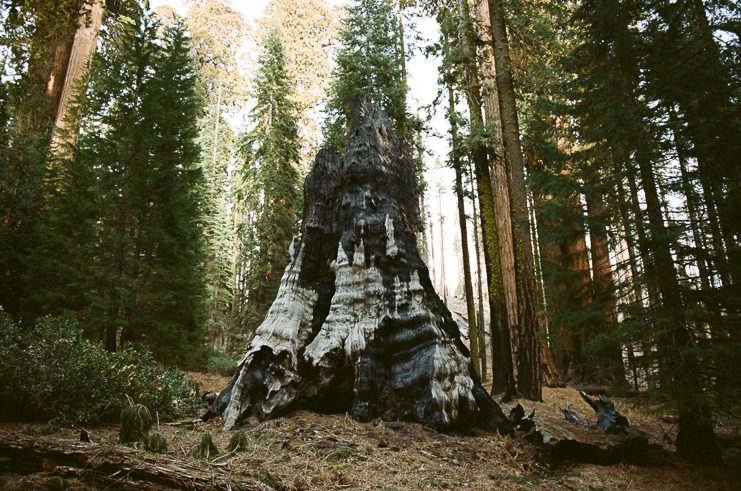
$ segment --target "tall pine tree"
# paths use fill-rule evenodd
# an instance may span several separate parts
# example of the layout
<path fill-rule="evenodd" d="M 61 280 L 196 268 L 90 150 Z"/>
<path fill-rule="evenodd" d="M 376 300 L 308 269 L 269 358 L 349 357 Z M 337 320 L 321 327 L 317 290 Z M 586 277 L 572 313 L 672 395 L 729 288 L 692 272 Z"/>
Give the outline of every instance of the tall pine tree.
<path fill-rule="evenodd" d="M 202 267 L 203 261 L 199 205 L 202 174 L 196 166 L 200 151 L 194 140 L 197 136 L 196 117 L 201 108 L 195 90 L 195 74 L 183 26 L 170 27 L 158 36 L 157 25 L 146 14 L 135 20 L 124 20 L 93 62 L 88 91 L 78 96 L 77 108 L 83 126 L 77 143 L 57 165 L 58 177 L 51 187 L 48 236 L 39 250 L 41 270 L 37 276 L 51 275 L 38 300 L 44 310 L 72 310 L 112 351 L 121 342 L 131 341 L 148 344 L 163 361 L 184 364 L 195 363 L 203 352 L 204 297 Z M 69 292 L 71 298 L 57 296 L 59 291 Z"/>
<path fill-rule="evenodd" d="M 380 105 L 388 113 L 397 136 L 406 136 L 408 123 L 404 66 L 400 23 L 389 0 L 355 0 L 347 9 L 350 14 L 344 21 L 340 34 L 341 46 L 337 54 L 335 68 L 329 90 L 329 99 L 326 106 L 327 116 L 324 133 L 325 141 L 339 151 L 345 148 L 350 121 L 350 103 L 356 97 L 364 97 Z"/>
<path fill-rule="evenodd" d="M 300 158 L 300 143 L 298 131 L 298 105 L 291 100 L 292 82 L 286 70 L 286 59 L 278 30 L 272 27 L 265 38 L 257 72 L 253 82 L 256 105 L 249 116 L 254 127 L 243 137 L 242 145 L 243 165 L 238 169 L 241 179 L 238 191 L 239 208 L 248 218 L 241 226 L 239 237 L 241 243 L 238 265 L 242 278 L 238 301 L 238 322 L 241 330 L 249 334 L 259 325 L 275 297 L 287 260 L 288 249 L 293 237 L 298 231 L 298 217 L 302 208 L 301 200 L 300 177 L 296 167 Z"/>

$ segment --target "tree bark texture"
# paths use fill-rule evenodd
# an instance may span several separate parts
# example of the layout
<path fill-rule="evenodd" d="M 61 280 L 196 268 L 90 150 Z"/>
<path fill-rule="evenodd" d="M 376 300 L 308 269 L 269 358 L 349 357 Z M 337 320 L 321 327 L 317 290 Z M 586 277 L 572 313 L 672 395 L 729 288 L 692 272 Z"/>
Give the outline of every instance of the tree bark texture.
<path fill-rule="evenodd" d="M 65 119 L 68 113 L 69 105 L 74 94 L 75 85 L 84 73 L 86 64 L 95 49 L 100 28 L 102 24 L 103 12 L 103 5 L 101 1 L 97 0 L 89 7 L 88 14 L 80 16 L 80 26 L 73 39 L 63 82 L 59 88 L 60 91 L 55 120 L 55 144 L 72 143 L 76 140 L 76 132 L 74 128 L 68 128 Z"/>
<path fill-rule="evenodd" d="M 616 325 L 617 319 L 612 267 L 610 263 L 607 230 L 604 220 L 604 199 L 601 189 L 597 188 L 592 192 L 586 193 L 587 213 L 590 219 L 589 226 L 592 259 L 593 301 L 602 307 L 603 317 L 601 331 L 609 336 Z M 610 339 L 604 347 L 598 348 L 599 354 L 592 366 L 600 384 L 607 383 L 612 385 L 625 383 L 625 372 L 622 360 L 622 349 L 618 340 Z"/>
<path fill-rule="evenodd" d="M 300 407 L 322 412 L 347 412 L 360 421 L 378 418 L 415 421 L 443 431 L 468 428 L 474 425 L 510 433 L 511 427 L 501 410 L 481 386 L 450 313 L 433 289 L 428 272 L 416 248 L 416 232 L 421 228 L 411 146 L 396 139 L 389 125 L 387 114 L 366 101 L 356 100 L 351 107 L 353 120 L 346 152 L 341 158 L 331 149 L 322 149 L 305 184 L 305 207 L 300 239 L 294 239 L 278 295 L 238 365 L 238 370 L 204 418 L 223 415 L 226 429 L 241 425 L 251 413 L 264 421 Z"/>
<path fill-rule="evenodd" d="M 517 358 L 517 330 L 519 323 L 515 261 L 507 164 L 503 140 L 501 115 L 493 56 L 487 49 L 484 53 L 485 58 L 481 66 L 483 107 L 487 126 L 493 133 L 494 143 L 491 152 L 490 166 L 492 189 L 494 195 L 496 227 L 500 231 L 499 245 L 502 270 L 503 288 L 509 325 L 513 335 L 513 350 Z M 478 34 L 484 42 L 491 43 L 491 27 L 488 1 L 482 0 L 478 3 L 477 26 L 480 26 Z"/>
<path fill-rule="evenodd" d="M 539 345 L 535 334 L 544 330 L 540 329 L 540 318 L 537 305 L 537 286 L 535 281 L 531 237 L 527 207 L 527 193 L 524 178 L 524 168 L 515 97 L 504 17 L 503 0 L 489 0 L 489 9 L 502 124 L 503 137 L 508 159 L 510 173 L 509 178 L 515 252 L 517 284 L 519 307 L 519 355 L 517 377 L 518 388 L 523 397 L 537 401 L 542 401 Z"/>
<path fill-rule="evenodd" d="M 500 235 L 497 225 L 495 212 L 496 204 L 494 199 L 488 162 L 488 150 L 479 139 L 471 151 L 473 160 L 478 193 L 480 214 L 489 295 L 492 354 L 492 395 L 503 392 L 511 394 L 515 393 L 514 378 L 514 363 L 512 359 L 511 332 L 508 323 L 504 293 L 500 251 L 499 247 Z M 466 94 L 470 112 L 472 128 L 483 128 L 483 119 L 478 69 L 474 55 L 474 37 L 470 13 L 467 0 L 459 0 L 463 37 L 463 54 L 468 88 Z"/>

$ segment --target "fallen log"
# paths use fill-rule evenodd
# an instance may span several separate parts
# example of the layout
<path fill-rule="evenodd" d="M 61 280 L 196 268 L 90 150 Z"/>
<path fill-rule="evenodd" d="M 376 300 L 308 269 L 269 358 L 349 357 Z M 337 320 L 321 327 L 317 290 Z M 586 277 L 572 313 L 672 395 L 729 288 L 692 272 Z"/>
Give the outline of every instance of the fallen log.
<path fill-rule="evenodd" d="M 535 421 L 535 430 L 528 436 L 531 440 L 543 446 L 544 453 L 555 462 L 566 460 L 605 465 L 610 465 L 625 461 L 637 461 L 643 456 L 648 446 L 648 437 L 638 429 L 630 427 L 627 418 L 619 413 L 612 402 L 601 397 L 595 401 L 583 391 L 579 391 L 581 396 L 597 414 L 598 420 L 596 427 L 579 414 L 569 409 L 560 408 L 568 425 L 564 425 L 564 421 L 552 418 L 540 418 Z"/>
<path fill-rule="evenodd" d="M 4 432 L 0 432 L 0 473 L 27 475 L 43 472 L 47 476 L 54 476 L 66 479 L 77 479 L 86 485 L 112 490 L 130 490 L 159 491 L 174 489 L 192 490 L 234 490 L 234 478 L 220 472 L 215 472 L 206 465 L 199 466 L 164 455 L 153 454 L 123 446 L 111 446 L 76 442 Z M 240 489 L 251 491 L 271 491 L 270 486 L 244 477 L 239 479 Z"/>
<path fill-rule="evenodd" d="M 636 461 L 642 458 L 648 446 L 648 438 L 644 433 L 634 428 L 626 428 L 622 434 L 608 434 L 593 427 L 580 424 L 565 424 L 564 420 L 547 417 L 535 417 L 535 429 L 528 435 L 528 439 L 542 446 L 542 450 L 545 456 L 553 462 L 571 461 L 588 463 L 600 465 L 611 465 L 626 461 Z"/>

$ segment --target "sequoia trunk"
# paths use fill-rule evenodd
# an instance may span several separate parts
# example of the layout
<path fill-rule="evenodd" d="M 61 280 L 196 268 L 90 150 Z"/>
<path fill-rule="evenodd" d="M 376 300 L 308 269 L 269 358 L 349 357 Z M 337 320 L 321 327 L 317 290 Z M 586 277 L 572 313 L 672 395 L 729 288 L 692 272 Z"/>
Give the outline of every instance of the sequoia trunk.
<path fill-rule="evenodd" d="M 347 412 L 360 421 L 376 418 L 416 421 L 442 431 L 468 428 L 474 425 L 509 433 L 512 427 L 478 380 L 451 314 L 433 290 L 428 271 L 417 250 L 415 233 L 421 228 L 411 146 L 397 140 L 389 126 L 387 114 L 367 102 L 356 100 L 352 106 L 353 121 L 345 154 L 339 158 L 331 148 L 320 151 L 305 185 L 305 209 L 300 241 L 295 238 L 277 297 L 239 364 L 237 372 L 203 419 L 223 415 L 226 429 L 241 425 L 252 412 L 262 421 L 302 407 L 321 412 Z"/>

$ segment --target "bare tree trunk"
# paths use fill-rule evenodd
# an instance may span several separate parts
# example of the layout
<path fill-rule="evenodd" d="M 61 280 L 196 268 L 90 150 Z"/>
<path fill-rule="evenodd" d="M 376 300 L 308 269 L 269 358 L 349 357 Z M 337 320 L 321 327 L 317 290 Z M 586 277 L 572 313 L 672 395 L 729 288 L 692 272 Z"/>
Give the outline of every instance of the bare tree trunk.
<path fill-rule="evenodd" d="M 479 200 L 485 263 L 487 268 L 487 277 L 491 318 L 490 322 L 492 350 L 492 394 L 504 393 L 511 395 L 515 393 L 514 376 L 514 366 L 512 358 L 511 337 L 508 321 L 503 286 L 501 259 L 499 249 L 499 235 L 495 215 L 496 204 L 493 195 L 488 160 L 488 150 L 480 140 L 472 151 Z M 478 69 L 474 55 L 474 37 L 469 8 L 467 0 L 459 0 L 459 8 L 462 26 L 464 54 L 468 90 L 466 92 L 470 113 L 472 127 L 482 128 L 484 122 L 481 107 L 480 86 L 478 80 Z"/>
<path fill-rule="evenodd" d="M 617 320 L 612 267 L 610 261 L 606 227 L 604 223 L 604 209 L 602 191 L 596 188 L 593 193 L 587 193 L 586 197 L 587 205 L 587 213 L 590 218 L 589 227 L 592 257 L 593 301 L 603 306 L 602 331 L 609 336 L 616 326 Z M 597 358 L 597 365 L 592 364 L 598 378 L 598 383 L 625 384 L 625 372 L 622 357 L 622 349 L 619 341 L 610 338 L 604 348 L 599 349 L 603 353 Z"/>
<path fill-rule="evenodd" d="M 448 289 L 445 269 L 444 234 L 443 226 L 444 222 L 444 217 L 442 211 L 442 202 L 441 198 L 442 190 L 442 185 L 438 190 L 438 195 L 440 235 L 440 262 L 441 266 L 440 271 L 440 291 L 443 301 L 446 306 L 448 305 Z"/>
<path fill-rule="evenodd" d="M 478 322 L 479 342 L 481 365 L 481 374 L 482 380 L 487 380 L 487 372 L 488 368 L 487 364 L 485 322 L 482 286 L 483 281 L 481 275 L 482 270 L 479 237 L 479 223 L 477 211 L 476 196 L 473 174 L 469 168 L 469 174 L 471 178 L 471 186 L 473 214 L 474 237 L 476 253 L 477 277 L 478 309 Z"/>
<path fill-rule="evenodd" d="M 479 377 L 483 378 L 483 371 L 479 354 L 479 340 L 471 274 L 467 227 L 466 219 L 462 174 L 462 164 L 459 157 L 458 130 L 455 109 L 455 99 L 452 86 L 448 83 L 448 94 L 450 107 L 449 116 L 451 127 L 451 136 L 453 144 L 452 154 L 453 166 L 456 174 L 455 189 L 457 199 L 461 239 L 461 248 L 464 278 L 464 285 L 467 309 L 472 363 Z"/>
<path fill-rule="evenodd" d="M 499 238 L 499 246 L 502 269 L 502 280 L 509 327 L 511 333 L 515 375 L 517 377 L 517 368 L 519 357 L 519 310 L 517 296 L 517 286 L 511 210 L 506 154 L 503 142 L 502 123 L 493 55 L 487 49 L 482 67 L 482 85 L 483 105 L 486 118 L 487 127 L 493 131 L 494 145 L 490 152 L 490 172 L 495 205 L 495 216 Z M 479 0 L 478 5 L 477 25 L 480 37 L 486 42 L 491 43 L 491 30 L 488 0 Z"/>
<path fill-rule="evenodd" d="M 489 0 L 490 18 L 500 106 L 504 142 L 510 167 L 509 182 L 510 186 L 519 306 L 519 359 L 517 376 L 518 388 L 523 397 L 536 401 L 542 401 L 539 348 L 536 333 L 543 331 L 540 326 L 541 319 L 537 308 L 537 287 L 534 274 L 532 243 L 529 225 L 527 194 L 524 178 L 524 169 L 515 97 L 504 16 L 503 0 Z"/>
<path fill-rule="evenodd" d="M 57 148 L 64 143 L 75 143 L 77 135 L 77 126 L 76 122 L 72 127 L 67 126 L 66 118 L 76 86 L 84 75 L 85 67 L 95 50 L 99 31 L 102 24 L 103 12 L 103 5 L 101 0 L 97 0 L 89 9 L 87 14 L 80 17 L 80 26 L 75 34 L 70 47 L 70 51 L 64 70 L 64 77 L 58 83 L 54 82 L 54 90 L 58 95 L 56 110 L 54 144 Z"/>

